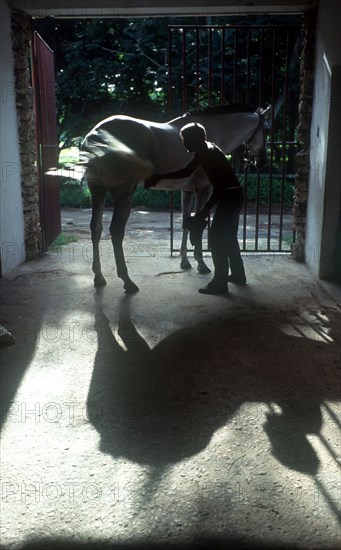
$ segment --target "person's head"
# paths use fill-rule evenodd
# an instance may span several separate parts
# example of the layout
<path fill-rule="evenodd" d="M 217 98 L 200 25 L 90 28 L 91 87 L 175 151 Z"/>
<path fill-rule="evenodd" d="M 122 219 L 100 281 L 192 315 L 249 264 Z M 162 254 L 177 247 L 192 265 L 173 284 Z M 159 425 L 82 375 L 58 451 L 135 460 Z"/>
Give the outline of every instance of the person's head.
<path fill-rule="evenodd" d="M 206 131 L 204 127 L 200 124 L 196 123 L 190 123 L 182 127 L 180 131 L 180 135 L 183 141 L 183 145 L 189 152 L 196 151 L 201 148 L 202 148 L 206 141 Z"/>

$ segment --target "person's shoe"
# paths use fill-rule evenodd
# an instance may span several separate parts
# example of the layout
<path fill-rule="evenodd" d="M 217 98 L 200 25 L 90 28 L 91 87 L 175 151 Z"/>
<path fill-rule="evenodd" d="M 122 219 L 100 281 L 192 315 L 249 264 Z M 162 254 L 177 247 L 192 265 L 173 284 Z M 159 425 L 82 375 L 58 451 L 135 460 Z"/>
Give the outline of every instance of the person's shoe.
<path fill-rule="evenodd" d="M 228 292 L 228 288 L 227 284 L 223 285 L 218 285 L 214 283 L 209 283 L 204 287 L 199 289 L 198 293 L 204 294 L 215 295 L 219 295 L 224 294 Z"/>
<path fill-rule="evenodd" d="M 246 285 L 246 277 L 244 276 L 238 277 L 233 275 L 229 275 L 228 278 L 228 282 L 231 282 L 238 285 Z"/>

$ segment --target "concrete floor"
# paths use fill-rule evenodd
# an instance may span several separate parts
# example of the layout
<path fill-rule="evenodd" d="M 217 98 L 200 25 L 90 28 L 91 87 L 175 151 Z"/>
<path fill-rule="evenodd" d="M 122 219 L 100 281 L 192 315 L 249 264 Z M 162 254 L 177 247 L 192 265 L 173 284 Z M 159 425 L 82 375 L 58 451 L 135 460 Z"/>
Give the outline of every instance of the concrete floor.
<path fill-rule="evenodd" d="M 169 258 L 167 233 L 151 222 L 156 215 L 145 213 L 133 218 L 126 240 L 128 264 L 132 278 L 140 287 L 138 295 L 124 295 L 121 281 L 116 278 L 110 240 L 104 237 L 101 252 L 108 285 L 99 291 L 92 287 L 90 233 L 68 213 L 63 213 L 64 230 L 76 235 L 77 241 L 49 252 L 43 260 L 28 262 L 0 282 L 3 306 L 0 319 L 16 337 L 16 344 L 1 351 L 2 394 L 1 549 L 84 549 L 263 548 L 333 549 L 340 548 L 341 454 L 341 300 L 331 296 L 313 279 L 304 265 L 296 264 L 287 256 L 245 256 L 248 286 L 230 285 L 230 294 L 224 297 L 205 296 L 196 292 L 211 276 L 179 271 L 179 258 Z"/>

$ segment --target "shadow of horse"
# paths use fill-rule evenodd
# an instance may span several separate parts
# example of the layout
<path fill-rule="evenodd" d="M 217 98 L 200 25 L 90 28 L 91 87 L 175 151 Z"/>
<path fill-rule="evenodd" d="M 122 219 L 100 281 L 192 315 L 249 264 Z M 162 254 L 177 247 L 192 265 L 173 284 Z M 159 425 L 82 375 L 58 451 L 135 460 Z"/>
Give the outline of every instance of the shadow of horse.
<path fill-rule="evenodd" d="M 319 459 L 306 436 L 319 433 L 322 425 L 321 403 L 325 400 L 337 400 L 341 395 L 339 372 L 333 362 L 339 345 L 330 339 L 329 343 L 303 337 L 299 338 L 285 334 L 281 327 L 295 315 L 283 317 L 283 313 L 259 307 L 209 318 L 206 322 L 180 329 L 168 336 L 151 350 L 130 319 L 130 296 L 121 299 L 117 331 L 112 329 L 101 305 L 97 306 L 96 323 L 98 345 L 88 399 L 88 417 L 100 435 L 100 450 L 105 453 L 151 467 L 161 472 L 176 463 L 203 451 L 209 444 L 214 433 L 233 419 L 244 404 L 253 403 L 261 407 L 261 414 L 255 419 L 248 418 L 254 424 L 261 423 L 270 441 L 273 456 L 286 467 L 314 476 L 319 468 Z M 264 424 L 264 406 L 268 408 Z"/>

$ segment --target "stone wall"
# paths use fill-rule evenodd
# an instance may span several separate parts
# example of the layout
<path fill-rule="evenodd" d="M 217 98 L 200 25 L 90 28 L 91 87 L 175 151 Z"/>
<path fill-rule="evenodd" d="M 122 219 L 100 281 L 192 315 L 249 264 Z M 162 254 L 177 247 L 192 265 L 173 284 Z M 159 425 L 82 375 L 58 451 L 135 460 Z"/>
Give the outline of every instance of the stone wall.
<path fill-rule="evenodd" d="M 314 87 L 314 74 L 316 31 L 317 9 L 312 9 L 304 13 L 304 32 L 301 57 L 300 80 L 299 121 L 298 132 L 299 150 L 296 156 L 296 166 L 295 189 L 293 212 L 294 226 L 296 234 L 296 241 L 292 248 L 292 254 L 294 259 L 299 262 L 305 262 L 305 245 L 307 202 L 309 175 L 310 157 L 310 133 L 312 114 Z"/>
<path fill-rule="evenodd" d="M 36 259 L 42 253 L 42 233 L 40 224 L 38 179 L 36 165 L 36 142 L 34 112 L 34 93 L 31 83 L 31 73 L 30 66 L 32 33 L 30 16 L 18 10 L 12 12 L 12 34 L 16 91 L 16 102 L 19 140 L 21 164 L 21 180 L 24 216 L 26 260 Z"/>

